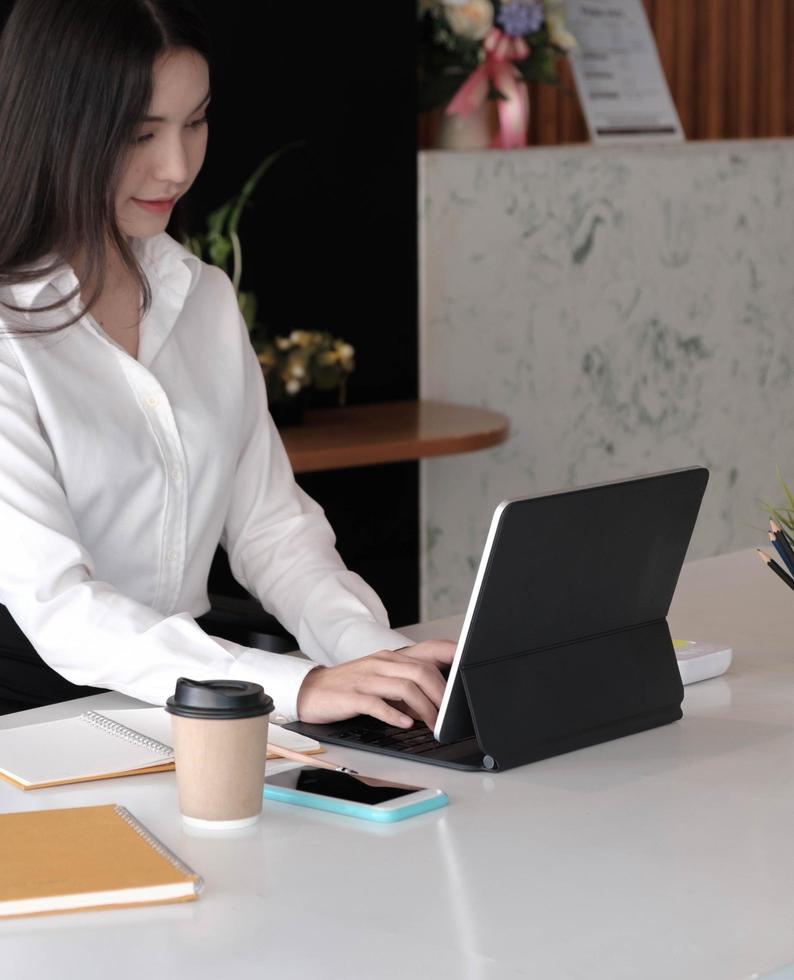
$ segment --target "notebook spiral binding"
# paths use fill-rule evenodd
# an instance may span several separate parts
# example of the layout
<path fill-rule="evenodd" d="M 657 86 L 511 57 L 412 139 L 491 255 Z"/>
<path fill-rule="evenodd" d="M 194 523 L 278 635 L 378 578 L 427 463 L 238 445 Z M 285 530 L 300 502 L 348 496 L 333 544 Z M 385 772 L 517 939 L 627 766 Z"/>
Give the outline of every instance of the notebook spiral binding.
<path fill-rule="evenodd" d="M 153 834 L 136 819 L 127 808 L 120 805 L 115 805 L 114 810 L 139 836 L 161 856 L 167 860 L 178 870 L 187 876 L 195 878 L 195 887 L 197 892 L 202 891 L 204 884 L 203 879 L 198 875 Z"/>
<path fill-rule="evenodd" d="M 153 738 L 145 736 L 94 711 L 87 711 L 80 716 L 82 720 L 110 734 L 142 747 L 146 748 L 159 755 L 173 755 L 172 747 Z"/>

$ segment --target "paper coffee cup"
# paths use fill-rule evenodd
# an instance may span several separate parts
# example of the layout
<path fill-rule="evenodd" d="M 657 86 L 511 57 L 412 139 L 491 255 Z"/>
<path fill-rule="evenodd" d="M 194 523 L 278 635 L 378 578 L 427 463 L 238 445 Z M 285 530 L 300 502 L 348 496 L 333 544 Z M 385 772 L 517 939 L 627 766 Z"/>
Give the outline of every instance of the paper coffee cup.
<path fill-rule="evenodd" d="M 256 822 L 262 811 L 269 715 L 273 709 L 273 702 L 260 685 L 250 682 L 230 680 L 196 681 L 179 677 L 174 695 L 167 700 L 165 710 L 171 714 L 172 732 L 180 810 L 184 822 L 193 826 L 222 830 L 247 826 Z"/>

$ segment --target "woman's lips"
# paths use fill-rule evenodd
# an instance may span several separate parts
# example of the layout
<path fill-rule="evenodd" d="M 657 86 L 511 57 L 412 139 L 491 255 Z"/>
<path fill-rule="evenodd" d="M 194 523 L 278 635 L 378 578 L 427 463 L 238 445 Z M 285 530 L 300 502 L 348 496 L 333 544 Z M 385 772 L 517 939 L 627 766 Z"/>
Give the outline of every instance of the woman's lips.
<path fill-rule="evenodd" d="M 147 201 L 134 198 L 132 200 L 143 209 L 155 213 L 161 213 L 169 211 L 175 204 L 176 198 L 159 201 Z"/>

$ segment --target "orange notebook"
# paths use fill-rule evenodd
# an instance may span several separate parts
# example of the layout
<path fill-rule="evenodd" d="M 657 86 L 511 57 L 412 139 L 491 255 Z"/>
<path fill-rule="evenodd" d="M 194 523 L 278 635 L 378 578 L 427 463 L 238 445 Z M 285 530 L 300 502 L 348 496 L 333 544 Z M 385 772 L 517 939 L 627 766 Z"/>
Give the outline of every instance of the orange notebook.
<path fill-rule="evenodd" d="M 124 806 L 109 805 L 0 814 L 0 917 L 32 915 L 57 912 L 145 905 L 194 900 L 203 886 L 203 881 L 153 835 Z"/>

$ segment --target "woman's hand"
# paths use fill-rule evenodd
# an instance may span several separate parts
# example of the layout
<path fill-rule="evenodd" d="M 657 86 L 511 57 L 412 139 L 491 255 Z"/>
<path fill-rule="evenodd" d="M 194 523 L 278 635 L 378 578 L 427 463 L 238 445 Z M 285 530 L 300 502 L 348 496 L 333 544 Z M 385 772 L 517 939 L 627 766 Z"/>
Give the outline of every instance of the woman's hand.
<path fill-rule="evenodd" d="M 423 721 L 430 729 L 434 727 L 446 684 L 439 668 L 452 663 L 456 647 L 454 642 L 430 639 L 399 651 L 383 651 L 336 666 L 315 668 L 306 675 L 299 691 L 297 702 L 298 716 L 302 722 L 321 724 L 345 719 L 366 713 L 392 726 L 408 728 L 414 723 L 406 711 Z M 403 711 L 390 701 L 405 706 Z"/>

